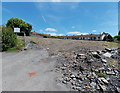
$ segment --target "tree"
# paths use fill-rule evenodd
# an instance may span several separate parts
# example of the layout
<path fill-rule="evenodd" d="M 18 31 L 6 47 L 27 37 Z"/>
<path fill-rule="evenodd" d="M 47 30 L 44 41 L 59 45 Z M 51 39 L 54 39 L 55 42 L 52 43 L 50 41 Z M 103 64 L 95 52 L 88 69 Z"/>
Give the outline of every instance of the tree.
<path fill-rule="evenodd" d="M 6 50 L 15 46 L 16 46 L 17 42 L 17 35 L 14 33 L 12 28 L 8 27 L 6 27 L 2 26 L 2 32 L 1 30 L 2 34 L 2 51 L 6 51 Z"/>
<path fill-rule="evenodd" d="M 114 40 L 112 36 L 109 34 L 105 36 L 103 40 L 103 41 L 107 41 L 112 42 Z"/>
<path fill-rule="evenodd" d="M 114 40 L 120 41 L 120 35 L 116 35 L 114 38 Z"/>
<path fill-rule="evenodd" d="M 120 31 L 119 29 L 118 35 L 120 35 Z"/>
<path fill-rule="evenodd" d="M 32 25 L 31 25 L 28 23 L 27 23 L 21 19 L 17 18 L 12 18 L 8 20 L 6 26 L 12 28 L 12 29 L 16 28 L 20 28 L 20 32 L 24 31 L 26 35 L 30 35 L 30 33 L 32 29 Z"/>

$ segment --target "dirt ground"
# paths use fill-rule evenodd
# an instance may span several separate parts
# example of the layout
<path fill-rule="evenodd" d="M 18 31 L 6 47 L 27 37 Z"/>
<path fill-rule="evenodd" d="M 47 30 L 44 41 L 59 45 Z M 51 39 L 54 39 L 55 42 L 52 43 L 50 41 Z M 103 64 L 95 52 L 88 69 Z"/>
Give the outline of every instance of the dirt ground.
<path fill-rule="evenodd" d="M 49 51 L 47 52 L 54 53 L 63 52 L 67 52 L 78 51 L 78 49 L 82 49 L 84 48 L 94 50 L 102 50 L 107 47 L 108 48 L 117 48 L 118 46 L 118 44 L 113 42 L 99 41 L 89 41 L 83 40 L 85 41 L 81 40 L 73 40 L 63 39 L 65 40 L 61 39 L 57 39 L 45 38 L 32 37 L 28 37 L 29 39 L 30 40 L 36 42 L 39 46 L 47 49 Z"/>

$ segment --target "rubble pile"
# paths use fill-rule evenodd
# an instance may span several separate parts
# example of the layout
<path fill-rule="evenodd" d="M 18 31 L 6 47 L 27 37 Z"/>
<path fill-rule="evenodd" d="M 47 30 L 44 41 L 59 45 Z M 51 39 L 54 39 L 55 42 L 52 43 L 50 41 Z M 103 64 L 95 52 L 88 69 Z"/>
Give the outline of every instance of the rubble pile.
<path fill-rule="evenodd" d="M 119 81 L 120 83 L 119 75 L 120 69 L 119 71 L 118 63 L 119 57 L 118 53 L 118 49 L 113 49 L 115 48 L 109 49 L 111 48 L 105 48 L 104 50 L 100 50 L 94 51 L 87 49 L 81 49 L 78 51 L 74 51 L 70 54 L 71 53 L 64 53 L 60 55 L 64 58 L 59 59 L 60 63 L 57 67 L 59 70 L 61 74 L 62 72 L 61 83 L 62 83 L 74 90 L 77 91 L 99 91 L 97 92 L 106 91 L 111 91 L 120 92 L 120 86 Z"/>

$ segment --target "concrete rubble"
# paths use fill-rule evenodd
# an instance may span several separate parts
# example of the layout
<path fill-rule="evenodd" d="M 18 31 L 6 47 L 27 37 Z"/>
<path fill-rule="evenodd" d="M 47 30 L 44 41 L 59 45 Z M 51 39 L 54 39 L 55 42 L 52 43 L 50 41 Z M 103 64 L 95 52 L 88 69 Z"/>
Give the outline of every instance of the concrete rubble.
<path fill-rule="evenodd" d="M 71 90 L 84 91 L 84 92 L 89 91 L 94 91 L 100 93 L 106 91 L 112 91 L 119 92 L 120 90 L 120 81 L 119 76 L 120 70 L 118 66 L 118 63 L 117 64 L 113 64 L 110 60 L 115 60 L 113 61 L 118 62 L 118 60 L 120 60 L 120 56 L 118 54 L 118 49 L 113 49 L 115 48 L 109 49 L 111 48 L 106 48 L 103 50 L 99 50 L 95 51 L 87 49 L 82 49 L 78 51 L 74 51 L 74 52 L 67 54 L 69 53 L 64 53 L 61 55 L 59 56 L 63 57 L 63 59 L 59 59 L 60 61 L 60 63 L 58 67 L 59 68 L 59 72 L 62 74 L 62 78 L 60 79 L 62 83 L 71 88 Z M 112 55 L 116 56 L 113 59 Z"/>

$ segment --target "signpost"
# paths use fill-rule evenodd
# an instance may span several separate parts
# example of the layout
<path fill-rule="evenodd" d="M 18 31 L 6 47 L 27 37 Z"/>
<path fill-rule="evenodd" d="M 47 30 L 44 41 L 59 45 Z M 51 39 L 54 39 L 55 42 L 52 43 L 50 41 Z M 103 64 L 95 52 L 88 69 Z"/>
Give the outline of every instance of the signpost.
<path fill-rule="evenodd" d="M 14 32 L 19 33 L 20 33 L 20 28 L 14 28 Z"/>
<path fill-rule="evenodd" d="M 20 28 L 14 28 L 14 32 L 16 33 L 24 33 L 24 40 L 25 44 L 24 48 L 26 49 L 26 35 L 24 31 L 22 31 L 20 32 Z"/>

